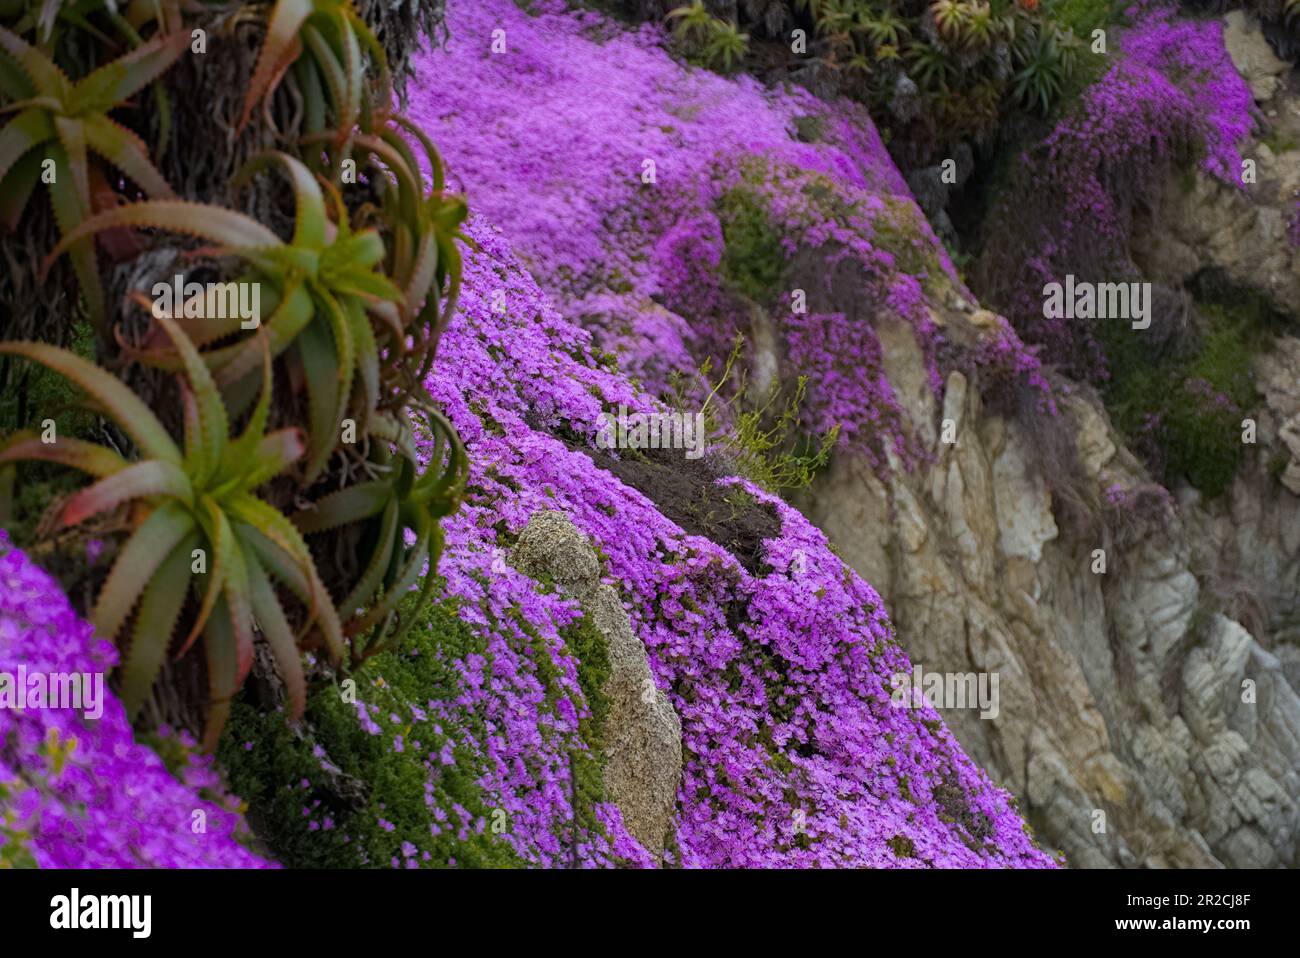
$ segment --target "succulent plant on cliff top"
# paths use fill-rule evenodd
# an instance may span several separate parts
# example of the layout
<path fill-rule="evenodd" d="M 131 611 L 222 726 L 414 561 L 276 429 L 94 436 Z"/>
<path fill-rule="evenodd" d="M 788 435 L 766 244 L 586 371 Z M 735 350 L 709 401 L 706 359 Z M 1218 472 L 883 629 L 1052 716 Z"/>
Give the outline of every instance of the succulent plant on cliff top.
<path fill-rule="evenodd" d="M 391 81 L 385 50 L 349 0 L 278 0 L 268 19 L 267 35 L 247 91 L 240 127 L 247 125 L 256 106 L 271 95 L 292 66 L 302 91 L 306 115 L 305 132 L 316 133 L 325 126 L 327 106 L 333 108 L 337 121 L 336 128 L 345 140 L 370 104 L 364 92 L 365 76 L 363 52 L 378 66 L 380 95 L 375 106 L 386 110 L 391 92 Z"/>

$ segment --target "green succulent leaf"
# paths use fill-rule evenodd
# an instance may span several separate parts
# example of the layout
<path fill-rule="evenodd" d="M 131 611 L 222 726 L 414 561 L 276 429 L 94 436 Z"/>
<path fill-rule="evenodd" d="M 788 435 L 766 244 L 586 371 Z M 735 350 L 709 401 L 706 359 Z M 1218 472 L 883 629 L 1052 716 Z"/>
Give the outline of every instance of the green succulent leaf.
<path fill-rule="evenodd" d="M 47 442 L 30 431 L 22 431 L 11 435 L 0 449 L 0 464 L 22 461 L 40 460 L 67 466 L 100 478 L 106 477 L 128 467 L 129 463 L 115 451 L 103 446 L 68 436 L 56 436 L 53 442 Z"/>
<path fill-rule="evenodd" d="M 298 35 L 304 23 L 313 11 L 313 3 L 309 0 L 278 0 L 269 20 L 266 37 L 259 55 L 246 95 L 244 109 L 238 126 L 241 130 L 246 126 L 256 105 L 272 92 L 274 78 L 281 73 L 286 64 L 297 57 Z"/>
<path fill-rule="evenodd" d="M 391 563 L 399 530 L 399 505 L 396 498 L 390 498 L 384 508 L 379 524 L 379 536 L 366 568 L 353 589 L 340 605 L 343 614 L 350 617 L 363 610 L 363 606 L 376 594 L 382 584 L 383 578 Z"/>
<path fill-rule="evenodd" d="M 192 533 L 180 541 L 157 567 L 144 590 L 132 635 L 122 666 L 121 698 L 129 717 L 134 719 L 160 672 L 178 620 L 189 591 L 191 552 L 200 539 Z"/>
<path fill-rule="evenodd" d="M 290 717 L 294 720 L 300 719 L 306 708 L 306 681 L 303 673 L 301 656 L 292 631 L 270 578 L 252 549 L 245 549 L 244 560 L 248 575 L 251 605 L 261 633 L 266 640 L 284 682 L 290 705 Z"/>
<path fill-rule="evenodd" d="M 393 489 L 390 481 L 376 480 L 356 484 L 330 494 L 311 506 L 298 512 L 293 518 L 294 523 L 303 534 L 317 533 L 351 523 L 365 520 L 380 514 L 393 499 Z"/>
<path fill-rule="evenodd" d="M 189 46 L 190 36 L 188 32 L 177 31 L 168 36 L 154 38 L 119 58 L 106 64 L 75 84 L 67 98 L 69 111 L 75 115 L 100 114 L 107 112 L 151 83 L 169 69 Z"/>
<path fill-rule="evenodd" d="M 217 605 L 205 628 L 204 643 L 209 685 L 208 715 L 202 744 L 209 751 L 214 750 L 229 718 L 232 698 L 238 687 L 238 661 L 236 627 L 232 620 L 233 613 L 224 594 L 217 600 Z"/>
<path fill-rule="evenodd" d="M 248 216 L 224 208 L 181 200 L 147 200 L 102 211 L 88 219 L 60 241 L 51 252 L 42 267 L 43 274 L 54 261 L 74 243 L 106 229 L 125 227 L 152 227 L 206 239 L 240 251 L 275 248 L 283 244 L 273 232 Z"/>
<path fill-rule="evenodd" d="M 178 503 L 166 503 L 151 514 L 134 533 L 120 552 L 98 597 L 90 619 L 102 637 L 112 640 L 116 638 L 139 598 L 141 584 L 149 582 L 164 560 L 195 528 L 194 518 Z"/>
<path fill-rule="evenodd" d="M 62 511 L 62 522 L 68 526 L 76 525 L 95 515 L 115 509 L 122 504 L 136 499 L 164 496 L 178 500 L 188 507 L 193 504 L 193 488 L 184 470 L 169 462 L 158 460 L 149 460 L 128 466 L 96 482 L 72 497 Z"/>
<path fill-rule="evenodd" d="M 296 527 L 279 511 L 250 495 L 244 494 L 232 498 L 227 509 L 232 518 L 238 519 L 257 529 L 265 538 L 302 570 L 306 594 L 310 600 L 311 616 L 318 626 L 334 662 L 340 662 L 346 652 L 341 627 L 331 598 L 320 578 L 305 542 Z"/>
<path fill-rule="evenodd" d="M 6 175 L 15 164 L 31 150 L 53 138 L 55 134 L 54 126 L 47 112 L 29 108 L 19 113 L 0 130 L 0 181 L 3 181 Z"/>
<path fill-rule="evenodd" d="M 150 196 L 164 198 L 174 196 L 170 186 L 149 160 L 147 146 L 137 135 L 104 116 L 89 116 L 83 122 L 83 132 L 87 146 L 122 172 Z"/>
<path fill-rule="evenodd" d="M 64 376 L 82 389 L 119 424 L 148 457 L 179 465 L 183 455 L 150 408 L 123 383 L 93 363 L 67 350 L 41 343 L 19 342 L 0 342 L 0 354 L 17 355 L 37 362 Z"/>

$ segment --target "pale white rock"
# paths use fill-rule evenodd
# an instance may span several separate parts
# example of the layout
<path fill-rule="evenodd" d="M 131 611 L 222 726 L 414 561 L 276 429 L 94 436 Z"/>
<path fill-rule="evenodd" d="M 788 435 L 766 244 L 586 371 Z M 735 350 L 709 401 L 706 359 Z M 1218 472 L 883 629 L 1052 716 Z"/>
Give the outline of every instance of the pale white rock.
<path fill-rule="evenodd" d="M 564 513 L 541 509 L 532 516 L 511 553 L 511 564 L 526 575 L 547 579 L 578 600 L 585 614 L 605 641 L 611 670 L 602 690 L 610 703 L 603 729 L 606 756 L 604 783 L 629 832 L 655 857 L 660 857 L 671 833 L 682 769 L 681 722 L 666 694 L 655 686 L 644 645 L 635 634 L 615 588 L 600 582 L 600 562 L 589 541 Z"/>
<path fill-rule="evenodd" d="M 1247 18 L 1243 10 L 1235 10 L 1224 16 L 1224 41 L 1228 52 L 1239 72 L 1250 86 L 1255 99 L 1262 102 L 1271 98 L 1280 85 L 1278 78 L 1288 70 L 1291 65 L 1277 57 L 1261 30 L 1258 21 Z"/>
<path fill-rule="evenodd" d="M 1207 867 L 1230 864 L 1299 865 L 1300 707 L 1287 671 L 1300 675 L 1300 655 L 1272 655 L 1238 622 L 1201 613 L 1203 603 L 1236 595 L 1243 587 L 1225 578 L 1234 569 L 1268 584 L 1300 607 L 1300 556 L 1287 547 L 1300 542 L 1300 500 L 1269 476 L 1260 452 L 1228 495 L 1208 502 L 1179 490 L 1179 507 L 1111 557 L 1106 576 L 1090 574 L 1091 549 L 1105 537 L 1101 526 L 1072 530 L 1062 525 L 1030 440 L 1017 423 L 984 411 L 977 382 L 951 373 L 937 415 L 960 424 L 958 444 L 936 443 L 934 463 L 880 477 L 840 459 L 799 502 L 805 513 L 825 530 L 850 565 L 877 585 L 908 655 L 931 671 L 998 671 L 1001 702 L 996 721 L 949 709 L 943 717 L 970 755 L 1016 795 L 1041 840 L 1077 866 Z M 1067 399 L 1059 427 L 1073 430 L 1081 475 L 1099 501 L 1113 480 L 1132 488 L 1151 481 L 1121 442 L 1096 398 L 1081 390 Z M 903 382 L 919 382 L 922 370 L 918 355 L 903 347 L 893 367 Z M 1269 389 L 1290 403 L 1290 353 L 1282 354 Z M 1250 712 L 1240 705 L 1239 682 L 1256 674 L 1260 701 Z M 950 311 L 946 320 L 954 337 L 970 326 L 970 316 Z M 1106 811 L 1107 832 L 1093 832 L 1093 811 Z"/>
<path fill-rule="evenodd" d="M 1040 561 L 1043 544 L 1057 537 L 1058 531 L 1051 508 L 1051 498 L 1042 476 L 1030 468 L 1017 434 L 1011 433 L 993 462 L 993 486 L 1001 550 L 1006 556 L 1027 558 L 1032 564 Z"/>

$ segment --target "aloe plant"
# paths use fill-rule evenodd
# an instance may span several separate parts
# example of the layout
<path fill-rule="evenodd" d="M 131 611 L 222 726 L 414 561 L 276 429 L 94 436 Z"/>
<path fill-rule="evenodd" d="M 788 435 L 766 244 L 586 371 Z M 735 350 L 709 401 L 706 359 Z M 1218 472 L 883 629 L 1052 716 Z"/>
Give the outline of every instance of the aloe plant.
<path fill-rule="evenodd" d="M 972 13 L 970 5 L 962 0 L 937 0 L 928 8 L 940 38 L 951 43 L 961 43 Z"/>
<path fill-rule="evenodd" d="M 375 100 L 381 110 L 387 110 L 391 84 L 386 55 L 376 37 L 348 0 L 277 0 L 268 20 L 266 37 L 246 94 L 240 129 L 247 124 L 256 106 L 274 92 L 290 65 L 294 68 L 304 100 L 305 117 L 304 128 L 310 134 L 325 128 L 327 105 L 332 107 L 341 142 L 349 137 L 369 104 L 363 96 L 364 70 L 362 59 L 363 51 L 379 66 L 380 91 Z"/>
<path fill-rule="evenodd" d="M 677 21 L 674 28 L 676 36 L 694 50 L 704 64 L 720 64 L 723 71 L 728 71 L 745 56 L 748 48 L 748 34 L 740 33 L 735 24 L 711 14 L 704 6 L 701 0 L 696 0 L 689 6 L 682 6 L 669 12 L 668 19 Z"/>
<path fill-rule="evenodd" d="M 133 30 L 150 21 L 156 20 L 160 23 L 179 23 L 179 8 L 176 0 L 133 0 L 120 16 L 111 4 L 105 4 L 103 0 L 4 0 L 0 5 L 0 14 L 17 34 L 35 33 L 39 44 L 48 47 L 54 46 L 59 38 L 58 26 L 62 25 L 87 34 L 111 46 L 111 39 L 92 24 L 89 18 L 91 14 L 107 8 L 108 17 L 119 30 Z"/>
<path fill-rule="evenodd" d="M 922 90 L 929 91 L 947 90 L 951 81 L 957 77 L 956 65 L 944 52 L 924 41 L 914 40 L 909 45 L 906 50 L 910 73 Z"/>
<path fill-rule="evenodd" d="M 0 29 L 0 215 L 16 226 L 51 159 L 56 175 L 49 186 L 61 237 L 41 266 L 41 278 L 68 253 L 105 352 L 112 346 L 96 248 L 121 260 L 142 248 L 141 234 L 154 231 L 196 237 L 230 266 L 236 282 L 259 283 L 263 310 L 256 333 L 240 329 L 243 317 L 187 317 L 184 303 L 164 312 L 143 297 L 154 318 L 129 340 L 119 328 L 117 343 L 125 357 L 177 374 L 184 428 L 170 431 L 127 386 L 92 362 L 47 344 L 0 342 L 0 356 L 25 358 L 59 372 L 86 393 L 93 411 L 115 422 L 131 440 L 131 453 L 65 435 L 50 443 L 28 430 L 0 438 L 0 490 L 16 476 L 16 463 L 35 459 L 89 474 L 91 483 L 47 509 L 47 522 L 69 530 L 97 517 L 128 533 L 89 614 L 99 632 L 122 646 L 121 698 L 136 716 L 170 655 L 186 656 L 201 639 L 210 683 L 206 743 L 215 745 L 235 694 L 251 667 L 258 634 L 273 652 L 295 716 L 303 710 L 307 687 L 299 649 L 325 645 L 332 661 L 343 667 L 398 642 L 433 596 L 442 541 L 439 520 L 458 505 L 467 473 L 464 448 L 423 391 L 441 330 L 455 306 L 460 284 L 465 200 L 447 190 L 441 159 L 428 137 L 394 111 L 385 50 L 348 0 L 280 0 L 265 6 L 267 34 L 242 102 L 241 130 L 291 72 L 302 103 L 304 136 L 286 152 L 255 157 L 231 182 L 236 187 L 272 168 L 287 177 L 296 207 L 291 237 L 282 237 L 238 211 L 177 199 L 139 138 L 109 117 L 150 84 L 159 116 L 151 149 L 162 150 L 169 118 L 165 76 L 191 39 L 177 0 L 135 0 L 105 9 L 99 0 L 19 0 Z M 356 581 L 325 564 L 318 569 L 304 536 L 347 527 L 365 551 Z M 272 369 L 296 396 L 280 415 L 305 427 L 270 429 Z M 342 469 L 325 476 L 345 419 L 356 419 L 358 441 Z M 371 167 L 361 186 L 339 185 L 338 163 L 352 158 Z M 272 505 L 264 488 L 274 478 L 277 497 L 297 484 L 294 522 Z M 417 457 L 411 411 L 427 413 L 421 432 L 434 446 L 430 458 Z M 124 203 L 121 182 L 130 181 L 141 201 Z M 338 608 L 324 582 L 347 596 Z"/>
<path fill-rule="evenodd" d="M 382 452 L 379 465 L 388 472 L 384 478 L 358 483 L 329 495 L 293 516 L 293 521 L 304 534 L 315 534 L 354 523 L 366 523 L 370 546 L 363 573 L 340 606 L 346 636 L 370 635 L 363 649 L 354 649 L 357 662 L 398 643 L 429 602 L 437 582 L 434 570 L 442 550 L 442 534 L 438 520 L 458 508 L 468 470 L 465 452 L 451 424 L 435 410 L 425 409 L 425 430 L 432 446 L 423 472 L 419 472 L 415 456 L 408 452 L 394 458 Z M 400 603 L 424 576 L 413 608 L 407 609 L 398 627 L 392 629 Z M 405 542 L 403 533 L 409 529 L 414 534 L 410 543 Z"/>
<path fill-rule="evenodd" d="M 1049 114 L 1052 105 L 1060 98 L 1067 71 L 1058 38 L 1056 34 L 1043 32 L 1029 43 L 1022 64 L 1012 79 L 1014 92 L 1017 99 L 1026 109 L 1035 109 L 1044 115 Z"/>
<path fill-rule="evenodd" d="M 262 393 L 243 433 L 231 439 L 226 409 L 212 377 L 196 349 L 176 323 L 165 316 L 158 321 L 171 338 L 183 362 L 184 447 L 180 449 L 149 407 L 119 380 L 78 355 L 43 343 L 0 342 L 0 353 L 37 361 L 72 381 L 133 440 L 143 458 L 132 463 L 108 447 L 65 436 L 50 444 L 31 434 L 12 436 L 0 453 L 0 465 L 26 460 L 46 460 L 84 471 L 97 480 L 61 505 L 58 520 L 66 527 L 135 503 L 134 527 L 97 596 L 91 619 L 101 636 L 120 642 L 134 611 L 134 620 L 122 667 L 121 699 L 134 717 L 158 676 L 193 586 L 198 608 L 179 647 L 182 656 L 203 634 L 209 680 L 210 706 L 205 741 L 214 746 L 230 710 L 230 701 L 252 666 L 255 623 L 270 647 L 287 689 L 293 715 L 301 715 L 305 704 L 305 683 L 296 637 L 272 579 L 297 596 L 307 611 L 305 626 L 322 638 L 333 661 L 342 662 L 346 647 L 336 611 L 299 531 L 285 516 L 254 493 L 304 453 L 302 432 L 293 428 L 266 433 L 271 397 L 270 359 L 264 360 Z"/>
<path fill-rule="evenodd" d="M 711 63 L 720 63 L 723 71 L 729 71 L 744 58 L 748 49 L 748 34 L 739 32 L 734 24 L 719 20 L 712 31 L 703 51 L 704 58 Z"/>
<path fill-rule="evenodd" d="M 888 8 L 875 14 L 869 9 L 859 9 L 851 31 L 865 37 L 876 47 L 888 47 L 896 49 L 902 42 L 910 36 L 910 29 L 905 21 Z"/>
<path fill-rule="evenodd" d="M 341 424 L 352 407 L 361 433 L 365 433 L 380 399 L 380 348 L 367 312 L 388 323 L 396 340 L 405 336 L 398 316 L 407 301 L 403 289 L 379 271 L 386 255 L 384 242 L 376 228 L 353 230 L 336 190 L 329 188 L 336 216 L 330 219 L 320 183 L 301 162 L 283 153 L 269 153 L 253 160 L 239 175 L 244 178 L 275 162 L 289 175 L 297 206 L 293 237 L 288 243 L 247 215 L 218 207 L 181 201 L 145 201 L 100 212 L 62 239 L 47 259 L 45 268 L 70 245 L 101 230 L 119 227 L 155 227 L 203 238 L 221 245 L 215 252 L 244 259 L 252 270 L 243 280 L 261 283 L 272 314 L 263 325 L 272 358 L 289 349 L 308 395 L 311 422 L 306 478 L 309 483 L 319 476 L 339 442 Z M 257 334 L 202 355 L 220 387 L 231 390 L 246 382 L 260 363 L 263 340 Z M 201 348 L 239 331 L 240 318 L 176 319 L 188 338 Z M 175 350 L 163 345 L 132 351 L 139 360 L 165 368 L 179 368 Z M 359 397 L 353 407 L 353 384 L 359 384 Z"/>
<path fill-rule="evenodd" d="M 432 141 L 418 127 L 401 117 L 385 118 L 352 142 L 358 156 L 371 160 L 376 181 L 393 182 L 396 187 L 383 190 L 381 219 L 388 227 L 392 236 L 389 274 L 403 288 L 409 347 L 403 338 L 389 354 L 389 373 L 408 372 L 407 381 L 397 384 L 409 388 L 418 387 L 427 376 L 440 333 L 456 304 L 461 282 L 462 260 L 458 242 L 470 243 L 459 228 L 469 214 L 463 197 L 447 191 L 442 160 Z M 430 170 L 430 186 L 427 193 L 422 189 L 419 165 L 410 141 L 421 147 Z M 308 143 L 330 139 L 329 133 L 308 139 Z"/>
<path fill-rule="evenodd" d="M 676 20 L 675 31 L 678 37 L 684 39 L 694 39 L 702 42 L 707 39 L 715 17 L 704 7 L 703 0 L 694 0 L 690 5 L 676 8 L 667 14 L 668 21 Z"/>
<path fill-rule="evenodd" d="M 0 111 L 12 116 L 0 131 L 0 215 L 11 230 L 16 225 L 34 189 L 48 168 L 54 172 L 49 191 L 56 220 L 66 238 L 93 212 L 91 153 L 103 158 L 151 197 L 171 197 L 171 188 L 149 159 L 147 144 L 107 115 L 167 70 L 187 47 L 188 35 L 179 31 L 155 38 L 73 83 L 52 59 L 8 30 L 0 27 L 0 93 L 10 103 Z M 104 303 L 93 244 L 88 237 L 66 244 L 92 320 L 103 329 Z"/>

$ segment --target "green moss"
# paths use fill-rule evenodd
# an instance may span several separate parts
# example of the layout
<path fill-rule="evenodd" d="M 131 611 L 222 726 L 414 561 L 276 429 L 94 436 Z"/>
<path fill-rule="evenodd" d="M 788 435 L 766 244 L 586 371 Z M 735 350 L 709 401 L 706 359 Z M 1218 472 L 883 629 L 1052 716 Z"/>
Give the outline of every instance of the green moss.
<path fill-rule="evenodd" d="M 784 269 L 784 255 L 780 244 L 781 236 L 769 219 L 764 202 L 756 190 L 748 186 L 737 186 L 727 191 L 720 200 L 719 213 L 725 245 L 722 264 L 725 276 L 741 293 L 758 302 L 769 301 L 779 285 Z"/>
<path fill-rule="evenodd" d="M 1070 29 L 1081 42 L 1076 54 L 1076 62 L 1072 71 L 1066 71 L 1062 77 L 1062 91 L 1054 107 L 1054 115 L 1062 115 L 1092 85 L 1098 81 L 1111 66 L 1116 33 L 1108 28 L 1119 22 L 1120 4 L 1109 0 L 1044 0 L 1044 12 L 1053 20 Z M 1093 30 L 1107 29 L 1107 54 L 1092 53 Z"/>
<path fill-rule="evenodd" d="M 912 792 L 910 788 L 910 783 L 907 775 L 900 775 L 898 785 L 900 796 L 905 800 L 914 804 L 919 804 L 918 800 Z"/>
<path fill-rule="evenodd" d="M 1260 142 L 1265 145 L 1276 155 L 1287 153 L 1297 148 L 1300 144 L 1294 139 L 1286 135 L 1274 127 L 1261 137 Z"/>
<path fill-rule="evenodd" d="M 808 143 L 819 142 L 823 138 L 825 125 L 823 117 L 819 115 L 801 115 L 794 118 L 797 137 L 800 141 Z"/>
<path fill-rule="evenodd" d="M 469 727 L 436 731 L 432 720 L 413 722 L 402 728 L 404 750 L 394 751 L 390 735 L 370 735 L 357 720 L 356 708 L 333 683 L 312 690 L 301 735 L 289 727 L 283 714 L 262 712 L 246 699 L 237 702 L 217 753 L 234 791 L 248 804 L 250 824 L 281 862 L 292 867 L 355 867 L 361 862 L 387 868 L 394 858 L 402 862 L 405 841 L 430 854 L 426 867 L 438 867 L 453 861 L 465 867 L 510 867 L 522 864 L 501 836 L 492 832 L 493 809 L 486 806 L 477 780 L 482 771 L 474 756 L 462 743 L 454 747 L 456 764 L 442 767 L 432 786 L 425 762 L 444 747 L 449 731 L 456 742 L 482 741 L 486 733 L 480 718 L 471 718 Z M 444 603 L 435 604 L 398 649 L 376 655 L 354 674 L 358 700 L 379 706 L 376 721 L 386 728 L 389 713 L 410 716 L 409 704 L 447 697 L 457 686 L 450 662 L 472 653 L 486 654 L 486 643 Z M 470 828 L 467 841 L 458 841 L 457 804 L 490 823 L 481 835 Z M 430 836 L 430 802 L 449 816 L 440 835 Z M 318 744 L 338 772 L 326 773 L 312 749 Z M 311 828 L 329 817 L 333 828 Z"/>
<path fill-rule="evenodd" d="M 588 705 L 596 729 L 602 728 L 608 714 L 609 700 L 602 690 L 611 672 L 607 641 L 586 615 L 561 631 L 567 648 L 577 661 L 579 682 Z M 593 730 L 591 739 L 584 735 L 584 740 L 590 745 L 600 743 L 597 733 Z"/>
<path fill-rule="evenodd" d="M 1069 28 L 1079 37 L 1090 43 L 1092 30 L 1105 26 L 1116 19 L 1118 5 L 1111 0 L 1045 0 L 1042 12 L 1061 25 Z"/>
<path fill-rule="evenodd" d="M 939 276 L 944 271 L 934 243 L 928 235 L 923 214 L 911 200 L 897 196 L 881 197 L 884 209 L 876 215 L 873 224 L 873 243 L 893 255 L 900 272 L 918 277 Z"/>
<path fill-rule="evenodd" d="M 892 837 L 885 842 L 899 859 L 915 857 L 915 849 L 914 842 L 907 837 L 900 834 Z"/>
<path fill-rule="evenodd" d="M 26 830 L 19 827 L 17 814 L 14 810 L 18 793 L 26 788 L 19 779 L 7 783 L 0 781 L 0 837 L 3 841 L 0 845 L 0 870 L 15 869 L 33 869 L 39 867 L 32 850 L 31 834 Z"/>
<path fill-rule="evenodd" d="M 94 416 L 83 409 L 74 408 L 81 398 L 81 393 L 66 378 L 39 364 L 7 356 L 0 359 L 0 367 L 3 371 L 0 393 L 0 435 L 19 429 L 39 428 L 42 419 L 48 416 L 56 421 L 61 434 L 84 435 L 85 430 L 94 425 Z M 72 341 L 67 348 L 83 358 L 95 359 L 93 330 L 83 320 L 74 327 Z"/>
<path fill-rule="evenodd" d="M 1188 366 L 1188 379 L 1205 381 L 1217 392 L 1227 396 L 1235 408 L 1214 408 L 1202 402 L 1172 402 L 1167 409 L 1166 436 L 1167 469 L 1186 475 L 1193 485 L 1212 496 L 1225 492 L 1244 455 L 1245 446 L 1241 440 L 1242 417 L 1258 401 L 1249 366 L 1257 349 L 1245 324 L 1216 326 L 1204 339 L 1200 350 Z"/>
<path fill-rule="evenodd" d="M 19 466 L 19 477 L 7 502 L 0 502 L 0 523 L 9 533 L 12 542 L 20 548 L 28 549 L 37 542 L 36 528 L 49 506 L 56 501 L 86 484 L 85 474 L 44 463 L 24 463 Z M 0 469 L 0 500 L 6 496 L 5 482 Z"/>
<path fill-rule="evenodd" d="M 1167 485 L 1184 480 L 1212 498 L 1226 491 L 1244 458 L 1246 447 L 1242 440 L 1242 423 L 1258 400 L 1251 370 L 1252 358 L 1271 344 L 1274 319 L 1267 304 L 1241 294 L 1230 305 L 1218 294 L 1206 294 L 1199 305 L 1206 322 L 1204 329 L 1171 354 L 1154 359 L 1136 348 L 1121 332 L 1102 327 L 1112 378 L 1106 393 L 1107 406 L 1123 432 L 1157 458 Z M 1203 394 L 1208 391 L 1224 398 L 1219 403 Z"/>
<path fill-rule="evenodd" d="M 602 690 L 611 672 L 607 642 L 586 615 L 561 631 L 567 649 L 577 660 L 579 682 L 590 713 L 579 720 L 579 735 L 588 750 L 575 752 L 572 757 L 575 794 L 575 813 L 580 826 L 593 833 L 603 830 L 595 817 L 595 806 L 608 800 L 603 777 L 607 760 L 603 732 L 611 704 Z"/>
<path fill-rule="evenodd" d="M 609 801 L 603 776 L 607 762 L 603 732 L 611 704 L 603 689 L 611 671 L 607 641 L 587 615 L 583 615 L 558 631 L 566 653 L 575 660 L 578 682 L 588 711 L 578 719 L 578 735 L 585 748 L 572 750 L 569 756 L 573 787 L 571 800 L 579 830 L 591 834 L 604 834 L 604 828 L 596 816 L 596 806 Z M 520 616 L 516 623 L 530 639 L 538 678 L 546 690 L 545 707 L 553 710 L 564 693 L 559 681 L 563 673 L 560 664 L 553 659 L 551 648 L 540 634 Z M 548 575 L 541 574 L 535 578 L 544 591 L 555 592 L 555 585 Z"/>

